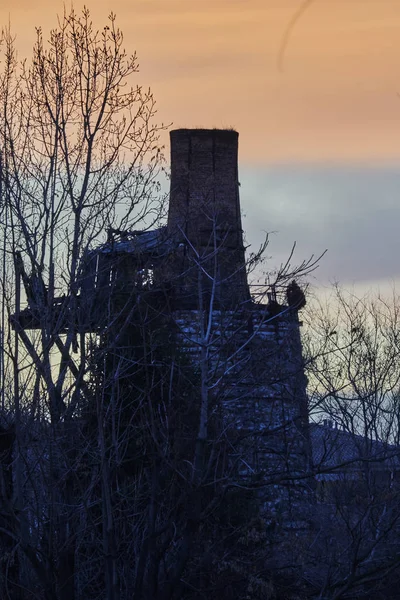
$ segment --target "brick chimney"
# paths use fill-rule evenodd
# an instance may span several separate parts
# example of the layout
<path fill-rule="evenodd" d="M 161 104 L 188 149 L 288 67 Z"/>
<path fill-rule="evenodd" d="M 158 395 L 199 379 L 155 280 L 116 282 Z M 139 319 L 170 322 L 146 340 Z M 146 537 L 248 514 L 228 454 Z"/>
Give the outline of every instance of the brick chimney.
<path fill-rule="evenodd" d="M 171 184 L 168 220 L 168 233 L 180 244 L 181 256 L 177 263 L 180 274 L 179 293 L 188 300 L 198 295 L 199 287 L 199 271 L 201 274 L 201 287 L 208 295 L 214 287 L 216 301 L 222 306 L 237 305 L 250 299 L 246 273 L 238 185 L 238 133 L 232 130 L 202 129 L 179 129 L 170 132 L 171 146 Z"/>

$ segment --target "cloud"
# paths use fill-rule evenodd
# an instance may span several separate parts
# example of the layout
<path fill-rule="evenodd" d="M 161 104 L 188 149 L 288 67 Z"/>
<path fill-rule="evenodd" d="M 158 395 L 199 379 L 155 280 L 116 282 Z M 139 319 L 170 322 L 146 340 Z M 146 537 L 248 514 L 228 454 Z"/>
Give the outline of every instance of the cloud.
<path fill-rule="evenodd" d="M 400 169 L 338 166 L 327 167 L 286 165 L 277 167 L 261 168 L 241 167 L 241 197 L 247 241 L 257 245 L 262 237 L 262 231 L 275 232 L 271 237 L 269 252 L 273 257 L 271 265 L 284 261 L 294 241 L 298 243 L 296 255 L 298 262 L 312 254 L 317 255 L 328 249 L 318 271 L 318 282 L 325 283 L 335 280 L 345 283 L 370 282 L 392 280 L 400 277 L 400 237 L 399 233 L 400 213 Z"/>

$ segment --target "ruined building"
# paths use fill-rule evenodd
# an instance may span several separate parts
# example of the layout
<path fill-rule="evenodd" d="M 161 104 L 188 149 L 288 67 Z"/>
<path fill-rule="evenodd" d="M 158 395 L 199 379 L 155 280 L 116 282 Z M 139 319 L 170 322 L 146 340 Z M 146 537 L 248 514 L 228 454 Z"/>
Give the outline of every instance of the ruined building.
<path fill-rule="evenodd" d="M 79 282 L 79 306 L 72 323 L 67 310 L 63 315 L 64 299 L 53 299 L 53 319 L 61 324 L 59 331 L 74 329 L 81 336 L 88 332 L 119 338 L 121 328 L 138 312 L 152 308 L 154 314 L 163 315 L 162 327 L 172 332 L 176 343 L 194 365 L 203 364 L 204 384 L 212 397 L 212 411 L 221 410 L 224 427 L 244 440 L 233 453 L 236 457 L 238 476 L 246 478 L 268 477 L 277 492 L 271 503 L 290 507 L 292 495 L 309 493 L 309 485 L 295 487 L 296 475 L 308 472 L 310 457 L 307 410 L 306 381 L 303 370 L 298 313 L 304 303 L 304 295 L 295 283 L 287 285 L 286 296 L 277 297 L 275 288 L 265 292 L 265 298 L 254 300 L 248 284 L 239 195 L 238 164 L 238 133 L 232 130 L 180 129 L 171 132 L 171 185 L 167 225 L 157 229 L 141 231 L 109 231 L 107 242 L 87 252 Z M 19 313 L 19 321 L 26 330 L 41 326 L 30 283 L 20 266 L 28 298 L 28 307 Z M 126 347 L 135 343 L 128 337 L 118 342 Z"/>
<path fill-rule="evenodd" d="M 307 471 L 310 457 L 307 426 L 306 383 L 303 371 L 298 313 L 304 303 L 304 297 L 295 282 L 288 286 L 286 297 L 277 298 L 275 289 L 269 290 L 262 301 L 254 301 L 248 284 L 239 195 L 238 164 L 238 133 L 232 130 L 178 129 L 171 132 L 171 185 L 167 225 L 158 229 L 141 231 L 109 231 L 107 242 L 87 253 L 79 282 L 79 307 L 72 324 L 62 312 L 66 298 L 54 299 L 52 310 L 60 332 L 75 328 L 78 336 L 91 331 L 101 333 L 115 317 L 126 320 L 140 297 L 169 317 L 177 338 L 194 363 L 199 360 L 201 348 L 206 348 L 209 373 L 208 384 L 214 391 L 220 387 L 225 420 L 237 430 L 255 434 L 247 441 L 249 449 L 240 469 L 243 475 L 268 470 L 283 478 L 285 472 Z M 16 265 L 25 283 L 28 307 L 19 312 L 19 322 L 25 330 L 42 327 L 33 292 L 37 277 L 27 277 L 17 257 Z"/>
<path fill-rule="evenodd" d="M 200 424 L 195 420 L 190 426 L 206 439 L 212 422 L 225 432 L 232 445 L 229 454 L 237 477 L 243 481 L 267 483 L 268 494 L 260 491 L 262 511 L 267 515 L 279 513 L 287 524 L 298 520 L 298 503 L 313 493 L 310 481 L 305 475 L 309 471 L 311 456 L 308 428 L 306 381 L 303 367 L 298 312 L 305 303 L 303 294 L 295 282 L 285 282 L 286 295 L 271 289 L 255 300 L 248 285 L 239 196 L 238 163 L 238 133 L 232 130 L 180 129 L 171 132 L 171 185 L 167 225 L 157 229 L 140 231 L 109 231 L 106 243 L 86 253 L 78 284 L 78 305 L 71 308 L 73 299 L 55 298 L 51 309 L 60 334 L 74 330 L 83 348 L 85 333 L 96 332 L 104 345 L 119 347 L 118 356 L 125 356 L 125 366 L 119 366 L 118 371 L 124 380 L 134 382 L 137 373 L 131 366 L 144 346 L 153 345 L 148 360 L 153 364 L 161 361 L 165 347 L 173 343 L 189 362 L 203 394 Z M 15 263 L 25 284 L 28 307 L 19 312 L 19 323 L 25 329 L 41 328 L 43 299 L 35 304 L 35 291 L 38 277 L 27 277 L 18 255 Z M 164 334 L 161 340 L 152 333 L 155 327 Z M 129 322 L 141 325 L 126 327 Z"/>
<path fill-rule="evenodd" d="M 306 385 L 302 361 L 298 310 L 304 305 L 304 296 L 295 283 L 289 285 L 286 296 L 279 300 L 274 289 L 265 294 L 265 301 L 255 301 L 248 286 L 239 197 L 238 164 L 238 133 L 232 130 L 179 129 L 171 132 L 171 187 L 167 226 L 148 231 L 110 231 L 107 242 L 89 253 L 81 284 L 81 328 L 102 330 L 102 323 L 122 310 L 124 323 L 132 306 L 151 306 L 165 318 L 163 326 L 172 331 L 180 349 L 200 371 L 210 397 L 207 409 L 210 413 L 221 412 L 224 426 L 237 439 L 242 438 L 231 451 L 238 477 L 253 481 L 261 478 L 271 483 L 268 497 L 262 497 L 269 515 L 274 508 L 285 513 L 305 494 L 310 494 L 309 484 L 296 484 L 296 476 L 308 472 L 310 457 L 308 431 Z"/>

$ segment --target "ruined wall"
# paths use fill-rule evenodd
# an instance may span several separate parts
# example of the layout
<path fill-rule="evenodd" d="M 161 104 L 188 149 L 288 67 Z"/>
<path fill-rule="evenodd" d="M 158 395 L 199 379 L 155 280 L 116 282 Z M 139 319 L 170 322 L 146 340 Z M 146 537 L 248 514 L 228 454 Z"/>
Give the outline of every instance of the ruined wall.
<path fill-rule="evenodd" d="M 282 306 L 282 314 L 270 315 L 268 306 L 252 304 L 242 311 L 214 311 L 210 336 L 206 340 L 203 320 L 197 310 L 181 310 L 174 313 L 181 348 L 186 352 L 193 364 L 199 366 L 202 345 L 207 347 L 207 382 L 210 398 L 210 406 L 219 406 L 222 411 L 225 431 L 231 442 L 231 461 L 236 464 L 236 475 L 238 482 L 260 486 L 259 494 L 261 513 L 266 520 L 279 519 L 285 526 L 304 527 L 304 510 L 298 510 L 314 496 L 314 488 L 308 479 L 304 478 L 309 471 L 311 456 L 307 412 L 306 380 L 302 360 L 299 321 L 295 310 Z"/>

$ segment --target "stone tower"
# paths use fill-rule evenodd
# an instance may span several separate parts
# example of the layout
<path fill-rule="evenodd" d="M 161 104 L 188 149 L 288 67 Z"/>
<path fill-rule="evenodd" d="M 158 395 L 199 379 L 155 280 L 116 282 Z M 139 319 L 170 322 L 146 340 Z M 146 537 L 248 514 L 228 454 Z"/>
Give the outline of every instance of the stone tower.
<path fill-rule="evenodd" d="M 247 279 L 239 198 L 238 165 L 238 133 L 231 130 L 180 129 L 171 132 L 171 185 L 167 232 L 177 249 L 171 258 L 171 283 L 176 295 L 174 321 L 182 333 L 181 342 L 196 364 L 204 342 L 204 321 L 199 316 L 199 307 L 207 313 L 207 324 L 211 321 L 210 338 L 209 384 L 222 409 L 226 429 L 237 439 L 244 439 L 236 448 L 237 454 L 231 459 L 237 461 L 239 479 L 251 482 L 259 476 L 277 482 L 269 486 L 267 494 L 260 490 L 261 511 L 264 515 L 281 514 L 283 519 L 293 524 L 291 515 L 309 494 L 308 483 L 304 486 L 300 479 L 309 468 L 310 450 L 308 432 L 306 380 L 304 373 L 297 303 L 278 303 L 274 293 L 266 304 L 256 303 L 251 299 Z M 199 277 L 202 299 L 199 298 Z M 211 301 L 213 288 L 216 300 Z"/>

